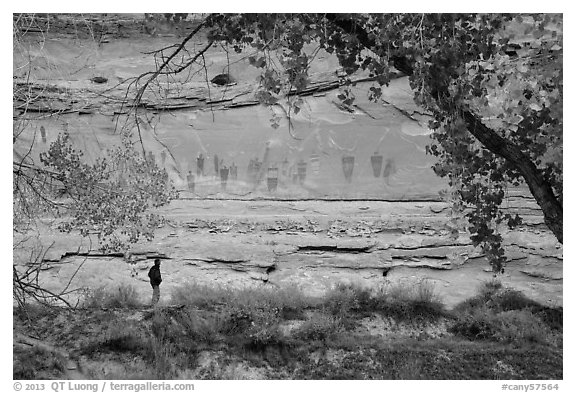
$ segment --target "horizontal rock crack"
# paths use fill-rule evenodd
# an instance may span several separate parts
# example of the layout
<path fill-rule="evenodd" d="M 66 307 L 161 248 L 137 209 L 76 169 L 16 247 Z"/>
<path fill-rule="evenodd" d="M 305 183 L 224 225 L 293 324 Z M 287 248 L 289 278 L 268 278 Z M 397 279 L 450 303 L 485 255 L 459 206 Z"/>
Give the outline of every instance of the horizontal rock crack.
<path fill-rule="evenodd" d="M 346 253 L 370 253 L 374 246 L 372 245 L 367 246 L 351 247 L 344 247 L 328 245 L 309 245 L 305 246 L 298 246 L 298 252 L 312 252 L 316 251 L 323 252 Z"/>

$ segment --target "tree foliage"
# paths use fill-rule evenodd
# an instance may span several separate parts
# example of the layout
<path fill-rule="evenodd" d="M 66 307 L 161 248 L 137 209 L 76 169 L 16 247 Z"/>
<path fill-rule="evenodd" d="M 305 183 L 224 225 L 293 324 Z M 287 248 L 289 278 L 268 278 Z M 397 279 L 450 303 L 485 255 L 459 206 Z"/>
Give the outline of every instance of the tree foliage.
<path fill-rule="evenodd" d="M 142 239 L 151 240 L 155 231 L 164 221 L 154 210 L 170 201 L 176 194 L 166 171 L 157 165 L 152 155 L 143 153 L 143 146 L 134 145 L 134 128 L 125 127 L 118 133 L 120 144 L 102 152 L 92 152 L 97 158 L 88 158 L 73 143 L 78 130 L 70 126 L 54 140 L 47 150 L 37 155 L 39 139 L 34 130 L 39 124 L 54 124 L 54 120 L 63 118 L 64 113 L 45 93 L 60 93 L 58 88 L 41 81 L 46 69 L 55 71 L 44 44 L 50 31 L 50 18 L 41 15 L 15 14 L 13 18 L 14 67 L 13 98 L 13 143 L 14 147 L 13 174 L 13 219 L 14 243 L 13 284 L 14 298 L 21 304 L 32 298 L 42 302 L 59 300 L 68 304 L 64 296 L 70 292 L 68 286 L 59 293 L 52 292 L 39 283 L 38 278 L 44 263 L 44 255 L 50 247 L 37 240 L 37 224 L 49 219 L 57 228 L 66 233 L 75 232 L 87 237 L 97 237 L 96 248 L 103 252 L 126 252 L 132 244 Z M 61 93 L 61 99 L 72 99 L 69 94 Z M 45 130 L 41 127 L 42 139 L 46 142 Z"/>
<path fill-rule="evenodd" d="M 426 150 L 439 159 L 433 171 L 449 180 L 456 209 L 467 215 L 472 242 L 484 249 L 495 271 L 501 270 L 505 260 L 500 229 L 504 224 L 513 229 L 522 220 L 501 210 L 508 186 L 526 184 L 544 213 L 545 222 L 559 241 L 563 242 L 562 217 L 563 32 L 561 15 L 537 14 L 524 15 L 496 14 L 289 14 L 218 14 L 207 17 L 208 39 L 231 44 L 236 52 L 250 52 L 249 63 L 263 70 L 257 97 L 263 104 L 274 105 L 284 98 L 295 114 L 302 102 L 290 98 L 307 87 L 309 80 L 308 69 L 320 50 L 335 55 L 347 77 L 341 79 L 342 91 L 339 98 L 350 106 L 354 100 L 350 76 L 360 72 L 367 73 L 376 83 L 370 88 L 369 99 L 379 101 L 384 86 L 397 71 L 409 76 L 415 101 L 432 115 L 433 140 Z"/>
<path fill-rule="evenodd" d="M 129 245 L 141 239 L 152 240 L 155 229 L 164 221 L 159 215 L 149 212 L 169 202 L 175 195 L 169 184 L 168 176 L 165 170 L 158 167 L 152 155 L 144 157 L 134 149 L 128 139 L 124 138 L 123 144 L 110 149 L 105 156 L 99 157 L 92 165 L 83 160 L 83 153 L 73 148 L 68 134 L 60 134 L 47 151 L 40 156 L 42 164 L 54 173 L 60 188 L 60 196 L 68 198 L 67 208 L 71 216 L 59 226 L 60 230 L 67 232 L 77 229 L 83 237 L 94 233 L 99 241 L 101 249 L 105 251 L 125 251 Z"/>
<path fill-rule="evenodd" d="M 107 151 L 95 152 L 96 158 L 88 159 L 80 149 L 74 147 L 75 133 L 79 131 L 68 127 L 50 145 L 47 151 L 40 153 L 39 160 L 34 158 L 32 151 L 38 148 L 34 127 L 46 120 L 61 118 L 64 114 L 59 110 L 46 105 L 43 92 L 57 88 L 50 86 L 34 85 L 46 56 L 44 41 L 49 33 L 50 19 L 44 16 L 23 14 L 14 16 L 14 39 L 15 73 L 25 75 L 29 83 L 21 83 L 18 78 L 14 77 L 14 125 L 13 138 L 15 159 L 13 163 L 13 193 L 14 229 L 18 232 L 25 232 L 30 228 L 30 224 L 51 214 L 59 219 L 58 229 L 66 232 L 77 231 L 83 236 L 95 235 L 99 241 L 99 248 L 104 251 L 126 251 L 132 244 L 143 238 L 149 240 L 153 237 L 153 232 L 163 221 L 153 210 L 169 202 L 176 194 L 169 180 L 167 172 L 157 165 L 153 156 L 144 152 L 144 146 L 136 146 L 134 135 L 135 126 L 125 127 L 118 133 L 121 143 Z M 39 41 L 37 36 L 27 37 L 29 31 L 38 31 L 42 33 Z M 43 108 L 40 114 L 31 111 L 32 106 Z"/>

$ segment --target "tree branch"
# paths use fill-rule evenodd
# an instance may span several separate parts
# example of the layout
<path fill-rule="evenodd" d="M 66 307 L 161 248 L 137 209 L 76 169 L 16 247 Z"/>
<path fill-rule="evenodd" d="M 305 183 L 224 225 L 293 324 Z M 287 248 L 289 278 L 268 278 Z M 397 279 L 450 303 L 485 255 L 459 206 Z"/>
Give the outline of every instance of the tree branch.
<path fill-rule="evenodd" d="M 455 109 L 462 117 L 466 123 L 468 131 L 488 150 L 510 162 L 525 180 L 533 196 L 543 211 L 545 222 L 555 235 L 559 242 L 563 243 L 563 207 L 554 193 L 550 184 L 544 177 L 542 173 L 525 153 L 516 145 L 501 136 L 494 130 L 484 125 L 479 117 L 468 108 L 461 105 Z M 355 36 L 366 49 L 371 50 L 375 47 L 376 43 L 361 26 L 349 17 L 342 18 L 337 14 L 327 14 L 325 19 L 349 35 Z M 413 74 L 412 64 L 404 57 L 397 57 L 391 56 L 395 68 L 409 76 Z"/>

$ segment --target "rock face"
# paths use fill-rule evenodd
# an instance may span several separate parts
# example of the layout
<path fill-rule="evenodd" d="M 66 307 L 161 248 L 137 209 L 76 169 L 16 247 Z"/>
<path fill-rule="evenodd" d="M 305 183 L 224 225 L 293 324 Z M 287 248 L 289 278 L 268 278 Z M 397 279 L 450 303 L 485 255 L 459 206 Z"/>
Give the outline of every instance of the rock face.
<path fill-rule="evenodd" d="M 120 130 L 132 127 L 136 120 L 140 126 L 138 133 L 145 148 L 168 173 L 178 189 L 187 196 L 297 199 L 306 198 L 411 200 L 416 199 L 438 200 L 438 191 L 446 185 L 431 170 L 434 158 L 424 153 L 429 140 L 428 117 L 420 114 L 412 99 L 407 78 L 394 78 L 382 92 L 386 105 L 369 102 L 368 92 L 373 83 L 362 74 L 354 75 L 355 106 L 343 108 L 337 96 L 342 83 L 336 56 L 320 52 L 309 68 L 310 86 L 297 94 L 302 101 L 299 112 L 287 114 L 290 110 L 284 100 L 273 107 L 260 106 L 257 96 L 260 70 L 250 65 L 245 54 L 226 53 L 220 46 L 212 46 L 205 55 L 210 64 L 207 74 L 193 70 L 176 75 L 168 83 L 162 78 L 156 81 L 164 92 L 158 96 L 156 88 L 147 90 L 137 105 L 133 101 L 136 92 L 129 87 L 133 78 L 156 69 L 153 49 L 169 47 L 181 39 L 174 36 L 147 36 L 136 31 L 133 23 L 125 36 L 117 32 L 117 23 L 127 23 L 116 16 L 102 16 L 109 40 L 98 41 L 66 31 L 68 24 L 66 16 L 58 20 L 42 46 L 36 44 L 43 36 L 25 36 L 30 42 L 26 52 L 14 51 L 14 65 L 27 65 L 30 57 L 49 60 L 51 69 L 13 75 L 15 88 L 30 91 L 34 102 L 15 102 L 15 115 L 37 116 L 15 141 L 14 150 L 18 157 L 27 156 L 39 163 L 38 157 L 61 132 L 68 131 L 72 142 L 83 151 L 85 160 L 94 160 L 110 148 L 120 143 Z M 375 175 L 371 157 L 376 153 L 381 159 L 381 170 Z M 190 43 L 200 48 L 207 42 L 200 36 Z M 189 172 L 196 174 L 193 184 L 186 178 Z M 44 130 L 42 141 L 35 141 L 40 129 Z M 224 68 L 228 70 L 225 79 L 221 73 Z M 223 81 L 220 86 L 209 81 Z M 223 187 L 223 173 L 228 180 Z"/>
<path fill-rule="evenodd" d="M 15 102 L 14 116 L 25 114 L 32 120 L 13 143 L 14 158 L 39 161 L 39 156 L 61 132 L 67 131 L 75 145 L 81 148 L 87 161 L 98 159 L 106 149 L 120 143 L 120 129 L 138 121 L 142 144 L 168 173 L 183 197 L 162 210 L 169 222 L 150 243 L 137 244 L 129 255 L 103 255 L 95 251 L 97 244 L 76 236 L 59 233 L 54 222 L 39 222 L 39 238 L 27 240 L 14 250 L 14 263 L 21 269 L 35 259 L 43 260 L 40 282 L 51 289 L 74 288 L 88 288 L 131 284 L 145 297 L 152 295 L 146 274 L 154 258 L 163 258 L 163 300 L 176 287 L 192 280 L 215 285 L 297 285 L 310 294 L 320 294 L 339 281 L 356 281 L 373 286 L 388 282 L 430 280 L 449 306 L 474 293 L 479 282 L 493 277 L 484 258 L 474 249 L 465 235 L 450 237 L 446 205 L 438 201 L 438 191 L 446 186 L 431 170 L 434 158 L 425 154 L 429 133 L 426 114 L 420 114 L 412 99 L 407 78 L 394 78 L 383 92 L 384 105 L 369 102 L 367 95 L 371 82 L 362 75 L 357 75 L 354 107 L 344 107 L 337 97 L 341 81 L 336 57 L 320 51 L 309 68 L 310 84 L 300 95 L 303 101 L 299 114 L 262 106 L 256 100 L 258 69 L 249 66 L 244 54 L 227 53 L 214 45 L 205 54 L 211 66 L 207 73 L 182 72 L 168 83 L 160 79 L 157 86 L 167 88 L 158 96 L 156 87 L 145 92 L 135 111 L 128 86 L 133 77 L 156 70 L 155 56 L 144 53 L 169 47 L 180 39 L 173 35 L 145 35 L 131 15 L 110 15 L 100 27 L 101 39 L 70 29 L 76 26 L 67 15 L 56 18 L 55 31 L 43 41 L 42 31 L 25 36 L 30 42 L 14 52 L 14 70 L 34 59 L 50 64 L 28 74 L 14 72 L 14 87 L 30 92 L 34 102 Z M 538 208 L 531 199 L 510 197 L 509 208 L 525 217 L 525 227 L 505 235 L 509 261 L 502 281 L 545 303 L 562 304 L 562 249 L 542 223 Z M 224 69 L 234 77 L 234 83 L 208 84 Z M 203 48 L 207 38 L 201 36 L 189 43 Z M 14 245 L 26 238 L 15 235 Z"/>
<path fill-rule="evenodd" d="M 53 290 L 62 289 L 73 276 L 72 287 L 96 288 L 102 286 L 133 285 L 145 301 L 152 295 L 146 272 L 157 257 L 162 259 L 163 283 L 161 287 L 163 300 L 167 301 L 172 290 L 191 281 L 220 286 L 268 285 L 272 286 L 295 285 L 310 294 L 319 295 L 339 282 L 353 282 L 373 286 L 402 282 L 411 285 L 415 282 L 426 280 L 433 284 L 438 294 L 449 307 L 475 294 L 478 284 L 493 277 L 487 262 L 474 248 L 465 234 L 455 239 L 450 237 L 445 213 L 433 213 L 442 210 L 440 202 L 415 202 L 235 201 L 178 200 L 163 209 L 169 224 L 159 230 L 153 242 L 137 244 L 129 255 L 104 256 L 89 250 L 85 239 L 84 247 L 78 248 L 79 240 L 47 229 L 39 239 L 44 246 L 54 243 L 44 257 L 45 265 L 40 281 Z M 501 279 L 504 284 L 521 290 L 528 296 L 548 305 L 562 305 L 562 248 L 543 226 L 541 216 L 527 217 L 528 225 L 505 235 L 509 262 Z"/>

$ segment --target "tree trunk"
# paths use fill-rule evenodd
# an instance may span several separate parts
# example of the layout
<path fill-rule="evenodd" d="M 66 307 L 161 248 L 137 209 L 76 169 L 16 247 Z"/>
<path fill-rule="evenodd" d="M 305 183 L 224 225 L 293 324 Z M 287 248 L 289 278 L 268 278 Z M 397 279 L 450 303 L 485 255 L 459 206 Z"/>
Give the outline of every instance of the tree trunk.
<path fill-rule="evenodd" d="M 512 163 L 522 175 L 536 201 L 543 211 L 545 223 L 554 234 L 560 243 L 563 243 L 563 207 L 558 200 L 553 191 L 551 186 L 544 178 L 541 172 L 531 160 L 518 147 L 499 135 L 493 130 L 484 125 L 473 113 L 468 110 L 463 110 L 462 113 L 467 126 L 468 131 L 478 139 L 486 149 Z"/>
<path fill-rule="evenodd" d="M 461 107 L 454 110 L 461 112 L 467 125 L 468 131 L 478 139 L 486 149 L 512 163 L 522 175 L 536 201 L 543 211 L 545 223 L 560 243 L 563 243 L 563 208 L 553 191 L 551 186 L 545 179 L 542 173 L 530 159 L 520 148 L 501 136 L 496 132 L 484 125 L 478 117 L 467 108 Z M 371 38 L 363 28 L 348 17 L 335 14 L 327 14 L 325 18 L 348 34 L 355 36 L 362 45 L 368 49 L 373 49 L 377 43 Z M 391 57 L 395 68 L 409 76 L 414 72 L 412 66 L 405 58 Z"/>

